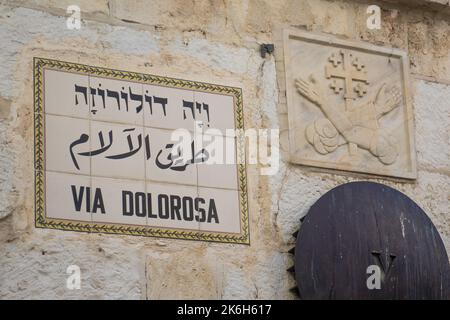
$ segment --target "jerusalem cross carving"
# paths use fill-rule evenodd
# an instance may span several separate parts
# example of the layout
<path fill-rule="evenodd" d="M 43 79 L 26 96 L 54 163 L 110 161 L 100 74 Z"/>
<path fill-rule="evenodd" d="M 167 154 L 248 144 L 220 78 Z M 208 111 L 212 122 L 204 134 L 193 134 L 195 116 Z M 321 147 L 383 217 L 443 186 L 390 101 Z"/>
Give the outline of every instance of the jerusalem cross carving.
<path fill-rule="evenodd" d="M 341 40 L 330 36 L 316 35 L 298 31 L 285 31 L 284 46 L 289 127 L 289 150 L 291 162 L 318 167 L 412 179 L 416 178 L 416 170 L 412 114 L 409 97 L 407 56 L 403 51 Z"/>

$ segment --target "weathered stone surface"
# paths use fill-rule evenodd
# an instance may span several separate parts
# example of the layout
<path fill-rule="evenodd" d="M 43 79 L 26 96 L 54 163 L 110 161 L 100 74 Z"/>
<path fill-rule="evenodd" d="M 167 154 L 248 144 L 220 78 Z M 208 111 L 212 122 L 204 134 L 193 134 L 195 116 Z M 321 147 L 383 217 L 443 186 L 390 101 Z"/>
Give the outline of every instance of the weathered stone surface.
<path fill-rule="evenodd" d="M 68 6 L 75 5 L 79 7 L 82 15 L 85 13 L 94 14 L 99 14 L 109 15 L 109 0 L 94 0 L 96 1 L 88 0 L 6 0 L 5 2 L 11 5 L 23 7 L 36 8 L 50 10 L 54 9 L 67 11 Z"/>
<path fill-rule="evenodd" d="M 9 132 L 9 118 L 11 106 L 11 101 L 0 97 L 0 219 L 4 218 L 12 213 L 14 209 L 14 201 L 16 197 L 16 192 L 14 191 L 13 180 L 13 171 L 10 169 L 13 165 L 15 155 L 14 150 Z"/>
<path fill-rule="evenodd" d="M 391 7 L 381 7 L 381 29 L 369 29 L 365 23 L 358 24 L 356 27 L 358 29 L 359 37 L 362 40 L 377 44 L 390 46 L 403 49 L 408 49 L 408 22 L 407 20 L 409 16 L 404 11 L 393 6 Z M 360 6 L 357 10 L 357 16 L 367 19 L 368 15 L 366 6 Z"/>
<path fill-rule="evenodd" d="M 408 44 L 410 53 L 411 69 L 412 72 L 441 79 L 449 79 L 450 45 L 446 39 L 450 31 L 450 25 L 449 21 L 444 19 L 435 21 L 437 15 L 425 14 L 415 14 L 415 19 L 408 24 Z"/>
<path fill-rule="evenodd" d="M 450 118 L 450 111 L 448 107 L 448 101 L 450 101 L 450 86 L 442 84 L 428 82 L 418 79 L 415 83 L 415 95 L 414 106 L 416 121 L 416 130 L 417 151 L 419 166 L 425 170 L 436 171 L 447 174 L 450 174 L 450 150 L 449 146 L 450 136 L 450 131 L 447 123 L 441 120 Z"/>
<path fill-rule="evenodd" d="M 222 263 L 215 254 L 205 250 L 199 250 L 186 248 L 177 252 L 170 253 L 150 253 L 147 258 L 147 262 L 148 296 L 149 299 L 216 299 L 220 298 L 221 292 L 220 287 L 223 268 Z M 168 274 L 176 274 L 176 277 L 167 277 Z"/>
<path fill-rule="evenodd" d="M 402 3 L 410 5 L 421 5 L 425 7 L 432 8 L 436 9 L 441 8 L 441 9 L 447 6 L 450 6 L 450 4 L 448 0 L 383 0 L 387 2 L 398 3 Z"/>
<path fill-rule="evenodd" d="M 32 235 L 24 236 L 18 239 L 3 243 L 0 249 L 3 258 L 0 279 L 0 298 L 5 299 L 23 299 L 27 298 L 42 299 L 140 299 L 145 296 L 144 263 L 138 249 L 133 245 L 135 249 L 125 249 L 131 245 L 125 240 L 117 238 L 104 241 L 100 235 L 85 235 L 86 241 L 80 241 L 80 236 L 69 232 L 58 235 L 46 232 L 37 232 Z M 67 290 L 66 282 L 69 275 L 66 273 L 68 265 L 76 265 L 80 267 L 81 273 L 81 289 Z"/>
<path fill-rule="evenodd" d="M 81 3 L 83 21 L 81 30 L 73 31 L 66 28 L 65 1 L 3 1 L 0 7 L 0 35 L 3 45 L 0 55 L 0 173 L 0 216 L 7 216 L 0 220 L 0 295 L 2 299 L 25 298 L 64 298 L 139 299 L 163 297 L 234 298 L 296 298 L 289 291 L 295 282 L 285 270 L 293 264 L 288 252 L 294 240 L 291 235 L 299 226 L 299 220 L 322 194 L 342 183 L 363 179 L 383 183 L 404 192 L 427 212 L 438 229 L 448 250 L 450 250 L 449 173 L 448 137 L 450 122 L 447 109 L 449 72 L 450 67 L 447 17 L 435 11 L 396 3 L 377 2 L 382 8 L 382 30 L 367 30 L 367 3 L 359 1 L 330 0 L 222 1 L 194 1 L 192 6 L 184 1 L 90 1 Z M 251 246 L 241 246 L 148 238 L 38 230 L 34 228 L 33 147 L 33 109 L 32 56 L 52 58 L 106 67 L 223 84 L 231 83 L 243 88 L 245 121 L 246 128 L 280 128 L 282 137 L 280 169 L 274 176 L 260 176 L 260 166 L 247 166 Z M 328 33 L 344 38 L 408 50 L 412 72 L 418 76 L 427 76 L 443 84 L 415 79 L 412 87 L 418 162 L 418 177 L 413 183 L 349 174 L 319 171 L 289 163 L 287 151 L 288 144 L 285 87 L 280 81 L 284 76 L 282 45 L 275 44 L 275 56 L 260 57 L 259 44 L 279 41 L 279 31 L 286 27 Z M 68 290 L 66 268 L 72 264 L 80 265 L 82 273 L 81 290 Z M 195 292 L 189 291 L 189 285 L 195 285 Z"/>

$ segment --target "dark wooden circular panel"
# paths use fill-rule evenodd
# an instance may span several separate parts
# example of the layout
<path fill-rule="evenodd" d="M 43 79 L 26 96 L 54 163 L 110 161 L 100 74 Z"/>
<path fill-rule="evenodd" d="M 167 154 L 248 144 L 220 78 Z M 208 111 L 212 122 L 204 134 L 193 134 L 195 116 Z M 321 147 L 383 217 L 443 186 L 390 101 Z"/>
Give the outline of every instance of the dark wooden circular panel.
<path fill-rule="evenodd" d="M 445 248 L 438 232 L 423 210 L 404 194 L 385 185 L 368 182 L 355 182 L 342 185 L 331 190 L 321 197 L 310 209 L 300 228 L 295 249 L 295 275 L 301 299 L 449 299 L 449 263 Z M 368 289 L 367 280 L 371 274 L 366 271 L 369 265 L 377 265 L 381 271 L 381 289 Z"/>

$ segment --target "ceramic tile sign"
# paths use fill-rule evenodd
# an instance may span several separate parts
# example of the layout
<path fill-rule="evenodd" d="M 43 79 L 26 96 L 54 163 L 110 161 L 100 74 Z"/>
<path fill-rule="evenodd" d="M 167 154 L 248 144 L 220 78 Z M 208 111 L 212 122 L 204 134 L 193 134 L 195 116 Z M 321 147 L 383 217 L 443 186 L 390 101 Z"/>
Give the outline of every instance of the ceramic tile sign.
<path fill-rule="evenodd" d="M 249 244 L 245 157 L 245 147 L 229 130 L 243 129 L 242 91 L 238 88 L 110 69 L 40 58 L 34 58 L 35 155 L 35 210 L 37 227 L 75 231 L 174 238 L 244 244 Z M 232 161 L 209 161 L 219 145 L 228 147 L 225 152 L 229 160 L 231 149 Z M 173 140 L 175 131 L 188 134 L 187 147 L 183 148 Z M 220 138 L 222 142 L 214 147 L 204 141 L 216 141 Z M 208 139 L 200 140 L 196 138 L 200 131 L 203 139 L 210 132 Z M 196 144 L 202 140 L 202 149 Z M 233 161 L 239 156 L 243 161 Z M 187 159 L 181 158 L 182 153 Z"/>
<path fill-rule="evenodd" d="M 405 53 L 399 50 L 385 48 L 358 42 L 344 41 L 328 35 L 317 35 L 302 31 L 284 30 L 284 45 L 289 131 L 289 152 L 291 161 L 299 164 L 318 167 L 410 179 L 416 179 L 416 165 L 413 129 L 413 117 L 409 95 L 408 65 L 409 61 Z"/>

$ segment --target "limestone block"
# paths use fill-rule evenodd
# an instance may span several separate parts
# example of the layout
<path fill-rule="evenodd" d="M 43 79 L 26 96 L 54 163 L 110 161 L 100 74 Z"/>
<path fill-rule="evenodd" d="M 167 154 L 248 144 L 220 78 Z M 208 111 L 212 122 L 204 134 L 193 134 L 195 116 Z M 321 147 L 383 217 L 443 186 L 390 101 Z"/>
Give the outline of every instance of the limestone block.
<path fill-rule="evenodd" d="M 11 241 L 0 246 L 0 253 L 3 257 L 0 275 L 0 299 L 7 299 L 141 299 L 144 295 L 144 263 L 136 250 L 125 249 L 129 245 L 122 239 L 102 238 L 98 235 L 77 234 L 73 233 L 52 234 L 47 232 L 40 232 L 28 237 Z M 67 268 L 72 265 L 80 267 L 80 289 L 68 289 L 67 280 L 71 274 L 67 272 Z"/>
<path fill-rule="evenodd" d="M 448 122 L 442 120 L 445 119 L 450 119 L 450 110 L 448 106 L 448 101 L 450 101 L 450 85 L 439 84 L 420 80 L 417 80 L 415 85 L 414 98 L 414 107 L 416 123 L 416 134 L 418 163 L 421 168 L 432 170 L 438 170 L 448 173 L 450 172 L 450 150 L 449 146 L 450 138 L 450 130 Z"/>
<path fill-rule="evenodd" d="M 220 288 L 220 281 L 218 281 L 216 268 L 220 267 L 220 262 L 212 256 L 203 250 L 194 248 L 187 248 L 176 253 L 171 254 L 163 253 L 153 253 L 148 256 L 147 261 L 147 280 L 148 286 L 147 293 L 149 299 L 218 299 L 221 293 Z"/>
<path fill-rule="evenodd" d="M 69 5 L 76 5 L 80 8 L 81 14 L 86 13 L 92 14 L 94 13 L 98 14 L 99 13 L 106 15 L 110 14 L 109 13 L 109 9 L 108 0 L 45 0 L 7 0 L 6 2 L 15 6 L 19 6 L 35 8 L 58 9 L 66 11 Z"/>

